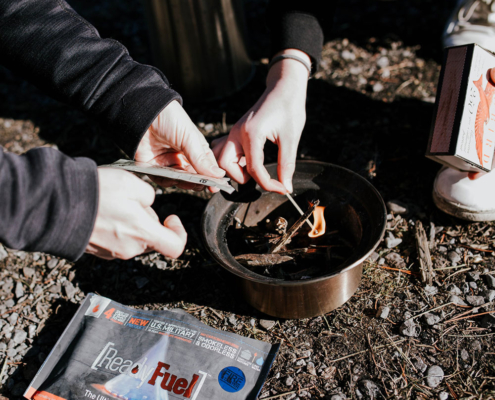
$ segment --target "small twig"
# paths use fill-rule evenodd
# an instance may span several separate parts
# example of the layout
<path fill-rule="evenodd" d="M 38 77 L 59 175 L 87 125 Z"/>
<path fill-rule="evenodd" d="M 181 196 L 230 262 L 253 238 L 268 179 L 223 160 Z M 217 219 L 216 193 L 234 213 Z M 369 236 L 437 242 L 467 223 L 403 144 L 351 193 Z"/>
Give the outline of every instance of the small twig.
<path fill-rule="evenodd" d="M 366 353 L 369 349 L 361 351 L 360 351 L 343 357 L 329 361 L 329 363 L 337 362 L 348 358 L 353 357 L 360 354 Z M 395 346 L 395 345 L 403 342 L 407 340 L 408 339 L 402 339 L 395 342 L 389 343 L 391 344 L 382 345 L 378 346 L 373 349 L 374 351 L 378 350 L 382 348 L 389 347 L 393 345 Z"/>
<path fill-rule="evenodd" d="M 304 213 L 303 211 L 295 201 L 291 195 L 289 194 L 291 193 L 286 193 L 286 196 L 298 211 L 299 212 L 301 216 L 305 214 Z M 314 225 L 308 220 L 304 221 L 310 226 L 313 231 L 314 229 Z"/>
<path fill-rule="evenodd" d="M 383 266 L 375 266 L 373 267 L 383 269 L 395 271 L 403 273 L 410 275 L 418 276 L 419 274 L 413 272 L 408 270 L 400 269 L 391 267 Z"/>
<path fill-rule="evenodd" d="M 482 315 L 495 313 L 495 310 L 491 311 L 490 311 L 479 313 L 478 314 L 463 316 L 465 317 L 454 318 L 444 322 L 444 323 L 448 323 L 453 322 L 470 318 L 474 318 Z"/>
<path fill-rule="evenodd" d="M 448 267 L 438 268 L 434 269 L 434 271 L 438 271 L 454 269 L 465 267 L 468 264 L 462 264 L 460 265 Z"/>
<path fill-rule="evenodd" d="M 472 250 L 476 251 L 492 253 L 495 252 L 495 250 L 491 250 L 485 249 L 475 248 L 467 245 L 461 244 L 458 245 L 461 247 L 463 247 Z"/>
<path fill-rule="evenodd" d="M 210 307 L 208 307 L 212 313 L 216 315 L 220 320 L 223 320 L 224 317 L 220 315 L 217 311 Z"/>
<path fill-rule="evenodd" d="M 445 304 L 444 304 L 440 306 L 430 309 L 417 315 L 413 316 L 406 320 L 407 321 L 412 320 L 419 317 L 424 315 L 428 313 L 436 310 L 447 306 L 450 305 L 455 304 L 454 302 L 450 302 Z"/>
<path fill-rule="evenodd" d="M 314 384 L 313 386 L 296 390 L 280 394 L 264 398 L 263 400 L 270 400 L 275 399 L 288 395 L 300 392 L 302 390 L 309 390 L 314 388 Z"/>
<path fill-rule="evenodd" d="M 385 333 L 390 341 L 399 353 L 408 363 L 415 372 L 419 372 L 417 370 L 410 360 L 402 351 L 392 340 L 390 337 L 390 336 L 386 330 L 387 329 L 382 328 L 382 329 Z"/>
<path fill-rule="evenodd" d="M 1 367 L 0 374 L 0 382 L 2 382 L 5 371 L 7 367 L 7 364 L 8 356 L 6 356 L 3 362 L 2 369 Z"/>
<path fill-rule="evenodd" d="M 306 212 L 294 223 L 280 239 L 275 245 L 274 244 L 268 253 L 277 253 L 285 244 L 300 228 L 312 214 L 315 209 L 319 204 L 319 200 L 315 200 L 310 206 Z"/>
<path fill-rule="evenodd" d="M 456 275 L 457 274 L 464 272 L 469 271 L 472 269 L 470 268 L 467 268 L 457 271 L 446 277 L 444 281 L 445 281 L 450 278 Z"/>

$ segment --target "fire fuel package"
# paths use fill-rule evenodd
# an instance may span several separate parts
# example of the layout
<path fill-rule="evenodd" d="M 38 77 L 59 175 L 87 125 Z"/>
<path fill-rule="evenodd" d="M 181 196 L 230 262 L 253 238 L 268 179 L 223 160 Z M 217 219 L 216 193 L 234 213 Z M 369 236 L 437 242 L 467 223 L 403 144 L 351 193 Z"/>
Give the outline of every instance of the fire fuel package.
<path fill-rule="evenodd" d="M 99 400 L 121 399 L 128 400 L 206 399 L 225 400 L 256 399 L 267 376 L 280 344 L 270 344 L 212 328 L 202 323 L 182 310 L 145 311 L 129 308 L 99 295 L 89 294 L 43 364 L 24 395 L 27 399 L 44 400 L 82 399 Z"/>

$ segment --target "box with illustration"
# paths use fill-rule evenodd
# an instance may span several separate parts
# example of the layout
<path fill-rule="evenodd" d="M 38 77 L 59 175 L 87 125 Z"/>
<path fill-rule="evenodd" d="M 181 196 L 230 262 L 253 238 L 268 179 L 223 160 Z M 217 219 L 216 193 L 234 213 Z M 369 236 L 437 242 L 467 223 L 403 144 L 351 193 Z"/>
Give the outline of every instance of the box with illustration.
<path fill-rule="evenodd" d="M 434 116 L 426 156 L 445 165 L 462 171 L 473 172 L 483 171 L 488 172 L 492 169 L 495 138 L 495 111 L 494 102 L 495 84 L 490 77 L 490 69 L 495 67 L 495 54 L 475 44 L 452 47 L 446 49 L 438 86 Z"/>

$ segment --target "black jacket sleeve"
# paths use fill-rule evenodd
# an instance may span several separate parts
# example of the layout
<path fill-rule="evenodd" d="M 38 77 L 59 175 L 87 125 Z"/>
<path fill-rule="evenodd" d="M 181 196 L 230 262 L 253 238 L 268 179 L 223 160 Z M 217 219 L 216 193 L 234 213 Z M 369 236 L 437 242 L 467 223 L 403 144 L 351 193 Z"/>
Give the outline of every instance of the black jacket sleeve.
<path fill-rule="evenodd" d="M 95 118 L 121 149 L 133 159 L 139 141 L 161 110 L 174 100 L 182 101 L 179 95 L 169 88 L 169 83 L 165 77 L 158 69 L 135 62 L 129 55 L 125 47 L 115 40 L 101 38 L 95 28 L 81 17 L 64 0 L 0 0 L 0 62 L 14 72 L 30 81 L 52 96 L 78 108 Z"/>
<path fill-rule="evenodd" d="M 12 248 L 30 251 L 42 251 L 64 257 L 72 261 L 80 257 L 84 251 L 90 238 L 97 212 L 98 198 L 98 183 L 96 165 L 92 160 L 85 158 L 71 158 L 51 148 L 40 148 L 34 149 L 21 156 L 3 152 L 0 146 L 0 241 Z"/>
<path fill-rule="evenodd" d="M 331 24 L 333 17 L 333 12 L 328 10 L 334 10 L 334 1 L 310 0 L 271 0 L 268 7 L 267 18 L 267 24 L 271 33 L 272 49 L 272 56 L 283 49 L 292 48 L 306 52 L 311 57 L 313 73 L 316 70 L 320 60 L 324 37 L 324 32 L 323 28 Z"/>
<path fill-rule="evenodd" d="M 56 98 L 77 107 L 96 119 L 130 157 L 134 156 L 138 144 L 147 129 L 161 110 L 174 100 L 182 101 L 180 96 L 170 88 L 164 75 L 157 69 L 134 62 L 121 44 L 113 40 L 101 39 L 95 28 L 81 17 L 63 0 L 0 0 L 0 63 L 31 82 Z M 73 159 L 51 149 L 37 149 L 20 156 L 4 153 L 0 147 L 0 241 L 10 247 L 18 249 L 43 251 L 74 260 L 82 254 L 89 240 L 97 213 L 98 197 L 98 184 L 96 164 L 88 159 Z"/>

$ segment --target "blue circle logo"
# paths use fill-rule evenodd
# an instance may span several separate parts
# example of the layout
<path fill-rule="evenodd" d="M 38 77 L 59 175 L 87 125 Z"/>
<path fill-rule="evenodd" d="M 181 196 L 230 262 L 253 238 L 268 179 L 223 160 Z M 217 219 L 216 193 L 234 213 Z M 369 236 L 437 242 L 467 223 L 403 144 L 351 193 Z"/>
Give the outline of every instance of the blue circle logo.
<path fill-rule="evenodd" d="M 242 370 L 236 367 L 230 366 L 232 367 L 227 367 L 222 370 L 219 374 L 218 379 L 220 386 L 226 391 L 230 393 L 234 393 L 240 391 L 244 386 L 246 382 L 246 378 Z"/>

